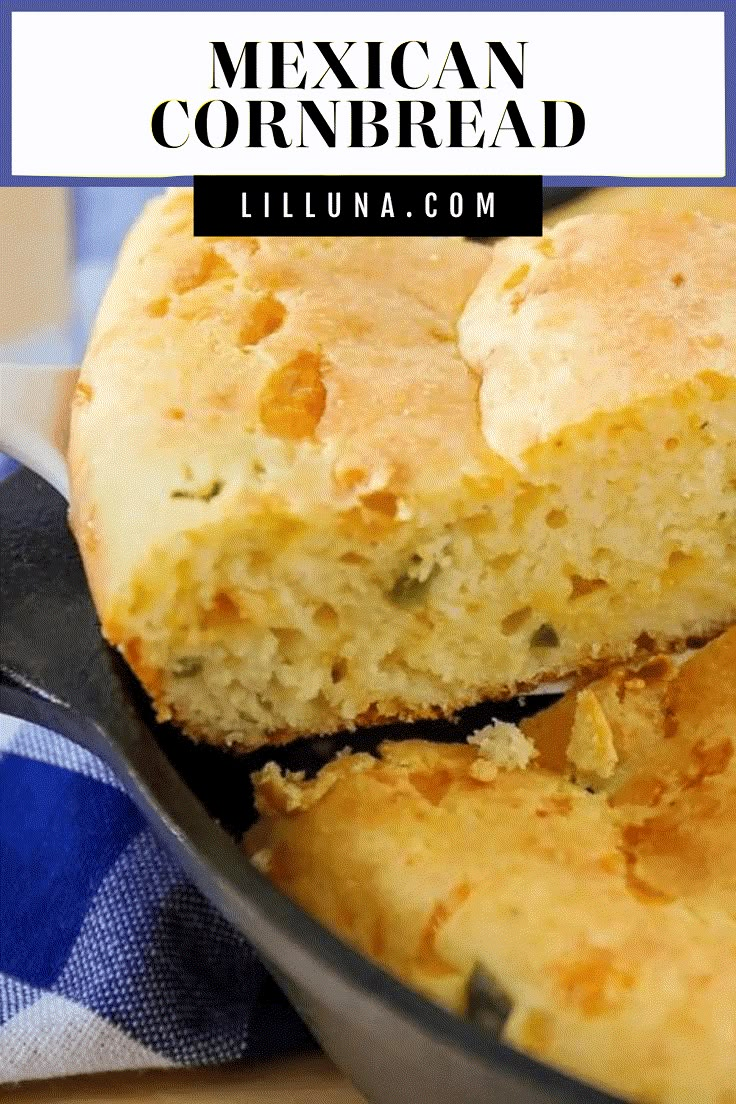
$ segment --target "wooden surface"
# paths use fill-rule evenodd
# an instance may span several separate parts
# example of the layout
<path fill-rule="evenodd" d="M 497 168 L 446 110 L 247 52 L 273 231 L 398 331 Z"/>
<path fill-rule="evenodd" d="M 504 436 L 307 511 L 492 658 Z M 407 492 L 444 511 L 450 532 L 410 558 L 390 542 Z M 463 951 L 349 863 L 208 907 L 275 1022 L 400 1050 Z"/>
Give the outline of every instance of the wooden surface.
<path fill-rule="evenodd" d="M 267 1064 L 241 1064 L 197 1070 L 156 1071 L 71 1078 L 53 1081 L 31 1082 L 16 1087 L 0 1089 L 0 1098 L 19 1104 L 328 1104 L 365 1104 L 364 1100 L 325 1057 L 316 1054 Z"/>

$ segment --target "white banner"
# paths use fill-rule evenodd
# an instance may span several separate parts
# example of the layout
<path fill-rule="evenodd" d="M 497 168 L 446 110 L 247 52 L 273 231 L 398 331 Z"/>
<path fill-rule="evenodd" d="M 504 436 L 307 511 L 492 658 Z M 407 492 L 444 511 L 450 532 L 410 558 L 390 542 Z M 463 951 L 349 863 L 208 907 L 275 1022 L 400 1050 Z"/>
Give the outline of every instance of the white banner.
<path fill-rule="evenodd" d="M 725 175 L 724 17 L 718 12 L 241 12 L 97 12 L 16 12 L 12 18 L 12 170 L 15 175 L 71 177 L 161 177 L 238 173 L 331 174 L 507 173 L 557 176 L 716 177 Z"/>

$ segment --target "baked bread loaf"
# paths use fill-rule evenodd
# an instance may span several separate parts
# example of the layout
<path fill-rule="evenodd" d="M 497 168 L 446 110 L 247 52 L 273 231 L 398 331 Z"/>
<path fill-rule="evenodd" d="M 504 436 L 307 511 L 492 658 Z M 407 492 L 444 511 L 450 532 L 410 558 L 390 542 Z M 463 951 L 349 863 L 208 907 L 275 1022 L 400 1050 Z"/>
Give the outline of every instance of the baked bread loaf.
<path fill-rule="evenodd" d="M 478 699 L 505 695 L 601 661 L 712 634 L 736 616 L 736 229 L 699 218 L 591 218 L 562 225 L 545 238 L 487 247 L 450 239 L 192 239 L 192 195 L 183 190 L 154 201 L 130 236 L 103 304 L 81 372 L 70 442 L 71 516 L 105 634 L 124 654 L 148 690 L 161 720 L 172 718 L 195 738 L 244 747 L 381 720 L 447 714 Z"/>
<path fill-rule="evenodd" d="M 378 759 L 364 753 L 338 757 L 309 783 L 269 765 L 254 779 L 262 819 L 245 838 L 252 861 L 289 895 L 363 952 L 435 1000 L 464 1013 L 470 975 L 479 967 L 492 981 L 493 1005 L 507 1013 L 502 1036 L 517 1047 L 626 1098 L 651 1104 L 725 1104 L 733 1099 L 736 1070 L 736 627 L 680 665 L 669 658 L 652 658 L 641 667 L 621 667 L 579 689 L 520 727 L 500 725 L 478 736 L 476 746 L 408 741 L 382 744 Z"/>

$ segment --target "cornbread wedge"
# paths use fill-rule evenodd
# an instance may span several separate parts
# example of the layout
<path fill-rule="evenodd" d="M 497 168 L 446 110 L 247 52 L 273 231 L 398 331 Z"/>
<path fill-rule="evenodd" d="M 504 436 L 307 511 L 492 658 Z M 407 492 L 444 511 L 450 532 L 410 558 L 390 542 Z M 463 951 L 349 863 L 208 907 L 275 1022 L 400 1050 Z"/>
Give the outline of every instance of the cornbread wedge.
<path fill-rule="evenodd" d="M 382 744 L 378 757 L 350 753 L 325 766 L 313 781 L 282 776 L 273 763 L 254 778 L 262 819 L 245 838 L 251 860 L 288 894 L 362 951 L 432 998 L 464 1013 L 471 975 L 488 978 L 495 1003 L 506 1011 L 503 1038 L 525 1051 L 631 1100 L 657 1104 L 729 1104 L 736 1078 L 736 626 L 680 665 L 666 656 L 617 670 L 566 695 L 558 704 L 525 722 L 515 736 L 504 725 L 480 735 L 475 746 L 407 741 Z"/>
<path fill-rule="evenodd" d="M 125 246 L 83 364 L 71 432 L 72 521 L 106 637 L 119 646 L 151 695 L 160 719 L 172 718 L 195 738 L 244 747 L 396 717 L 446 714 L 485 697 L 501 696 L 603 661 L 711 635 L 736 615 L 736 228 L 697 218 L 599 216 L 563 224 L 544 239 L 505 243 L 494 249 L 450 239 L 192 239 L 191 194 L 178 191 L 151 204 Z"/>

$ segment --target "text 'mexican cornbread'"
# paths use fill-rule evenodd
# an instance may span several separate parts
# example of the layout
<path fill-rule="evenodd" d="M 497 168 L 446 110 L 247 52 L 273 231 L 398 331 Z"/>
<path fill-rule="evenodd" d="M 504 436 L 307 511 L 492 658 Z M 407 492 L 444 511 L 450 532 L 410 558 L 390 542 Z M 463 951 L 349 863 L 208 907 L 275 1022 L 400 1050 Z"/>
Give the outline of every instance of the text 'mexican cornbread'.
<path fill-rule="evenodd" d="M 105 635 L 123 653 L 145 686 L 161 719 L 172 719 L 194 738 L 242 748 L 394 718 L 447 715 L 477 700 L 513 695 L 544 680 L 709 637 L 736 618 L 736 226 L 693 214 L 599 212 L 561 222 L 539 239 L 510 239 L 492 247 L 452 238 L 193 238 L 191 192 L 183 190 L 153 200 L 129 236 L 99 314 L 77 388 L 70 444 L 71 517 Z"/>

